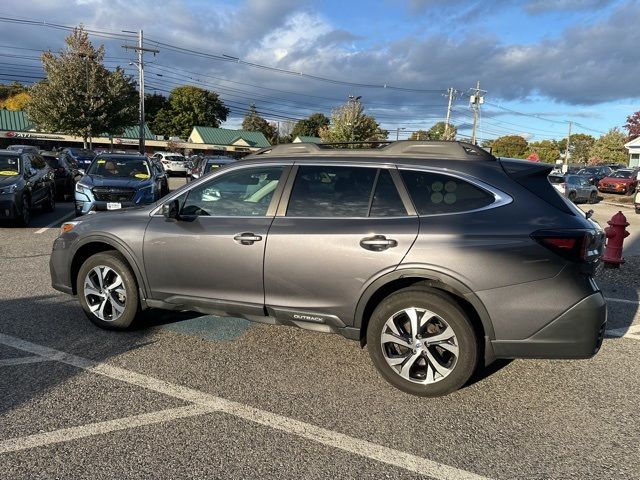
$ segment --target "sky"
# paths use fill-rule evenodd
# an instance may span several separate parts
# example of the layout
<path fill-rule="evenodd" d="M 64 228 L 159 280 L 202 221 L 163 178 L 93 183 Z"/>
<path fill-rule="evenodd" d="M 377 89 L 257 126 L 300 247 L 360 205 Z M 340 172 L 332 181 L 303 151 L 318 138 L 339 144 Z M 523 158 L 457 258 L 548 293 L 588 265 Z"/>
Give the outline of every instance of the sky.
<path fill-rule="evenodd" d="M 448 0 L 370 0 L 247 0 L 233 1 L 179 0 L 122 0 L 30 1 L 2 0 L 0 16 L 0 81 L 36 81 L 42 74 L 37 56 L 41 50 L 62 48 L 68 31 L 46 25 L 74 26 L 83 23 L 88 29 L 107 33 L 90 35 L 94 45 L 105 44 L 108 68 L 120 65 L 135 77 L 134 53 L 120 47 L 127 40 L 121 30 L 144 30 L 145 46 L 161 50 L 156 56 L 146 55 L 145 91 L 165 94 L 179 84 L 192 84 L 218 92 L 232 112 L 224 127 L 237 128 L 248 105 L 253 102 L 267 120 L 284 122 L 304 118 L 319 110 L 327 115 L 351 95 L 360 96 L 366 109 L 393 137 L 406 138 L 413 130 L 426 129 L 446 117 L 448 87 L 456 90 L 451 119 L 461 136 L 469 136 L 473 116 L 469 106 L 469 93 L 479 80 L 483 95 L 478 135 L 481 140 L 516 133 L 532 141 L 565 137 L 571 120 L 574 132 L 598 136 L 614 127 L 623 127 L 627 116 L 640 109 L 640 1 L 576 0 Z M 9 21 L 16 18 L 40 22 L 32 26 Z"/>

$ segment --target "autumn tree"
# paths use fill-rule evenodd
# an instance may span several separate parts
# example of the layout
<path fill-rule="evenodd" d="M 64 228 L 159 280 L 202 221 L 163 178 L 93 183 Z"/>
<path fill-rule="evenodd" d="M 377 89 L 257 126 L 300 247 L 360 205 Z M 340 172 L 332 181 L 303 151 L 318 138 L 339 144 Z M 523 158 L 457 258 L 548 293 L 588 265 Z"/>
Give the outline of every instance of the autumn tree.
<path fill-rule="evenodd" d="M 627 121 L 625 125 L 625 129 L 627 130 L 628 134 L 629 140 L 632 140 L 640 136 L 640 111 L 638 111 L 627 117 Z"/>
<path fill-rule="evenodd" d="M 87 147 L 87 139 L 93 135 L 108 134 L 119 135 L 128 127 L 136 123 L 138 116 L 137 94 L 133 80 L 119 68 L 111 72 L 103 66 L 104 46 L 94 49 L 85 30 L 80 25 L 65 40 L 66 48 L 56 55 L 50 51 L 44 53 L 41 57 L 46 78 L 30 88 L 31 99 L 26 107 L 27 116 L 39 129 L 82 137 Z"/>
<path fill-rule="evenodd" d="M 10 97 L 14 96 L 20 93 L 28 92 L 28 88 L 24 85 L 18 82 L 14 81 L 9 84 L 0 84 L 0 102 L 5 100 Z"/>
<path fill-rule="evenodd" d="M 314 113 L 307 118 L 297 122 L 293 128 L 291 135 L 294 138 L 298 136 L 303 136 L 320 137 L 320 130 L 328 126 L 331 120 L 322 113 Z"/>
<path fill-rule="evenodd" d="M 502 157 L 523 158 L 527 157 L 528 145 L 527 140 L 521 136 L 515 135 L 507 135 L 495 139 L 491 143 L 492 152 L 494 156 Z"/>
<path fill-rule="evenodd" d="M 260 132 L 272 143 L 277 135 L 277 130 L 276 126 L 264 119 L 258 112 L 255 104 L 251 104 L 248 111 L 243 118 L 242 129 L 249 131 Z"/>
<path fill-rule="evenodd" d="M 569 161 L 573 163 L 588 163 L 590 151 L 596 140 L 592 135 L 578 133 L 576 134 L 572 134 L 570 138 L 569 151 Z M 557 142 L 561 155 L 564 157 L 566 151 L 567 139 L 565 138 Z"/>
<path fill-rule="evenodd" d="M 536 153 L 540 161 L 548 163 L 555 163 L 560 157 L 560 150 L 556 142 L 552 140 L 543 140 L 536 142 L 532 142 L 528 145 L 528 149 L 527 154 L 531 154 Z"/>
<path fill-rule="evenodd" d="M 8 97 L 4 100 L 0 101 L 0 109 L 5 109 L 13 111 L 17 111 L 24 110 L 31 98 L 28 92 L 24 91 L 24 92 L 17 93 Z"/>
<path fill-rule="evenodd" d="M 438 122 L 431 127 L 427 133 L 428 140 L 455 140 L 457 133 L 457 128 L 450 123 L 447 130 L 447 125 L 443 120 L 442 122 Z"/>
<path fill-rule="evenodd" d="M 168 99 L 168 104 L 158 110 L 152 124 L 152 129 L 156 134 L 168 137 L 178 137 L 184 139 L 188 138 L 194 126 L 202 126 L 219 127 L 221 123 L 227 119 L 229 110 L 215 92 L 189 85 L 184 85 L 173 88 Z"/>
<path fill-rule="evenodd" d="M 320 137 L 324 143 L 339 142 L 351 142 L 382 141 L 387 138 L 388 132 L 380 127 L 374 117 L 365 114 L 363 105 L 357 97 L 338 107 L 332 111 L 330 124 L 326 127 L 320 130 Z M 366 145 L 349 145 L 349 148 L 358 148 Z"/>
<path fill-rule="evenodd" d="M 589 163 L 605 163 L 628 164 L 628 153 L 624 146 L 626 142 L 626 137 L 622 131 L 617 128 L 613 128 L 596 140 L 592 148 L 590 149 L 589 158 Z"/>
<path fill-rule="evenodd" d="M 427 140 L 429 139 L 427 131 L 421 129 L 414 132 L 410 135 L 409 140 Z"/>

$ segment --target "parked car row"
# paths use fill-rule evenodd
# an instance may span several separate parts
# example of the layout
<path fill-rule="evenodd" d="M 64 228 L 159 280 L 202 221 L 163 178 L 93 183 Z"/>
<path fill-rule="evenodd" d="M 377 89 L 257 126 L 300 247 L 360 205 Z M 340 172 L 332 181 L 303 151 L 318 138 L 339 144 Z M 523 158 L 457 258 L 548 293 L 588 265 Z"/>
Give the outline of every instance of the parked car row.
<path fill-rule="evenodd" d="M 633 194 L 637 190 L 638 184 L 639 169 L 625 168 L 614 168 L 610 166 L 594 166 L 580 169 L 576 173 L 553 171 L 548 177 L 549 181 L 559 193 L 573 202 L 584 202 L 595 203 L 598 198 L 598 192 L 607 193 Z"/>

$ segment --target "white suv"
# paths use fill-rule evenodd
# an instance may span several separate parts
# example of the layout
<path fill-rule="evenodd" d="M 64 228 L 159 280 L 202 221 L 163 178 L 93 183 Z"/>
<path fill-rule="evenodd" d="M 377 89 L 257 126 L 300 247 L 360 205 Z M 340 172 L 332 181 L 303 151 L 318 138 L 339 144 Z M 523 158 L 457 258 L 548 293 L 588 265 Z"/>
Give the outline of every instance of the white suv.
<path fill-rule="evenodd" d="M 167 173 L 169 175 L 174 173 L 187 174 L 187 165 L 186 158 L 179 154 L 168 152 L 157 152 L 150 158 L 155 159 L 160 161 L 164 169 Z"/>

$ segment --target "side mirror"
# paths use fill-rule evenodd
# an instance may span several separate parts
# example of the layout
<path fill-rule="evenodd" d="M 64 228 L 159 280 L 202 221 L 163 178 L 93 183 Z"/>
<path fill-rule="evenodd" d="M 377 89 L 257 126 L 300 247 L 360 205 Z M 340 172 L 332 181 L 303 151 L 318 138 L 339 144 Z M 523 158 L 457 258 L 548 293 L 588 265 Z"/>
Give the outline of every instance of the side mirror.
<path fill-rule="evenodd" d="M 178 199 L 174 199 L 162 205 L 162 213 L 166 220 L 172 219 L 177 220 L 179 219 L 179 211 L 180 205 Z"/>

